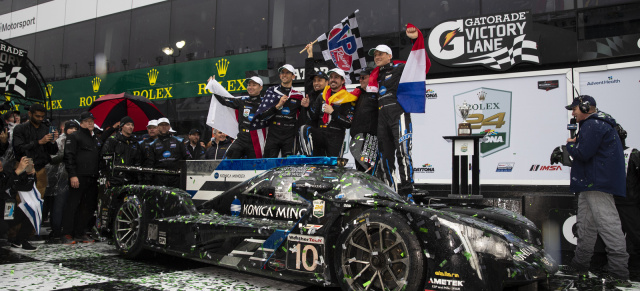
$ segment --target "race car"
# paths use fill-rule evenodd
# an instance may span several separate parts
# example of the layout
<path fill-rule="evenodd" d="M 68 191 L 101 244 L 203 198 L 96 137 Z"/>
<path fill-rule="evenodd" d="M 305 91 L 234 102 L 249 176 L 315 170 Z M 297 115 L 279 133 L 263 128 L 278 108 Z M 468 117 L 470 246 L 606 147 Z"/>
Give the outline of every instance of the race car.
<path fill-rule="evenodd" d="M 137 258 L 149 252 L 159 252 L 277 278 L 328 286 L 339 286 L 345 290 L 501 290 L 505 287 L 532 283 L 543 280 L 558 270 L 558 265 L 543 249 L 540 230 L 527 218 L 507 210 L 483 206 L 464 205 L 458 202 L 418 205 L 406 201 L 382 182 L 370 175 L 337 165 L 337 158 L 295 158 L 291 159 L 274 159 L 269 163 L 280 166 L 265 170 L 225 191 L 221 194 L 197 206 L 193 202 L 191 194 L 181 189 L 155 186 L 131 185 L 108 189 L 103 196 L 99 224 L 112 235 L 115 246 L 124 258 Z M 199 170 L 186 168 L 193 174 Z M 240 162 L 251 164 L 251 159 Z M 254 166 L 264 162 L 256 160 Z"/>

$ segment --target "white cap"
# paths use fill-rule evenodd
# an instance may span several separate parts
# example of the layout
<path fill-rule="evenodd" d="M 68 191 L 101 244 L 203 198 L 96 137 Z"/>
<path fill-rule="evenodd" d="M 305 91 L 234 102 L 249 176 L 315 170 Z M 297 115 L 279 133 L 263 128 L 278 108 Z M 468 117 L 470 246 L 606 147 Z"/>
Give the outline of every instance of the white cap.
<path fill-rule="evenodd" d="M 257 76 L 252 76 L 252 77 L 245 79 L 248 81 L 250 80 L 255 82 L 261 86 L 263 86 L 263 82 L 261 78 Z"/>
<path fill-rule="evenodd" d="M 170 127 L 169 132 L 174 133 L 176 133 L 176 131 L 171 128 L 173 127 Z"/>
<path fill-rule="evenodd" d="M 149 120 L 147 127 L 147 128 L 151 126 L 157 126 L 158 124 L 158 120 Z"/>
<path fill-rule="evenodd" d="M 339 75 L 343 78 L 345 78 L 345 73 L 342 69 L 336 68 L 332 68 L 334 69 L 329 70 L 327 75 L 331 76 L 331 73 L 335 73 Z"/>
<path fill-rule="evenodd" d="M 380 44 L 374 48 L 369 50 L 368 54 L 371 56 L 374 56 L 375 51 L 378 51 L 387 53 L 392 56 L 392 52 L 390 47 L 386 45 L 382 44 Z"/>
<path fill-rule="evenodd" d="M 161 118 L 157 120 L 157 124 L 160 125 L 162 123 L 166 123 L 170 125 L 170 122 L 168 118 L 164 117 L 162 118 Z"/>
<path fill-rule="evenodd" d="M 289 64 L 286 64 L 284 65 L 278 69 L 278 72 L 280 72 L 284 69 L 285 69 L 293 74 L 295 71 L 293 66 Z"/>

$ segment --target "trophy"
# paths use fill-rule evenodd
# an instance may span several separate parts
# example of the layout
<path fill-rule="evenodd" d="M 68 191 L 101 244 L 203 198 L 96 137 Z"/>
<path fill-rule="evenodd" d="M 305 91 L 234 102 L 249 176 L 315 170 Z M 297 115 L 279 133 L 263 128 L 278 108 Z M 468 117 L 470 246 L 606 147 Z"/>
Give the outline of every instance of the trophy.
<path fill-rule="evenodd" d="M 467 122 L 466 121 L 466 120 L 469 115 L 471 108 L 467 103 L 465 100 L 462 105 L 458 107 L 458 111 L 463 120 L 463 122 L 458 124 L 458 135 L 471 135 L 471 124 Z"/>

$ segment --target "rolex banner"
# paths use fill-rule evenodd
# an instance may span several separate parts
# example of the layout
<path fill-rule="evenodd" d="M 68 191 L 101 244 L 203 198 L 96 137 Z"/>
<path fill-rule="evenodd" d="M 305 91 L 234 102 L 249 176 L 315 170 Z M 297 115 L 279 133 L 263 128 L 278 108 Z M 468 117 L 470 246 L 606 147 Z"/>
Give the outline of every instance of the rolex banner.
<path fill-rule="evenodd" d="M 445 80 L 433 80 L 426 85 L 427 95 L 425 114 L 412 115 L 413 131 L 413 162 L 414 178 L 417 183 L 451 183 L 452 147 L 442 136 L 456 135 L 458 124 L 462 121 L 457 108 L 465 102 L 470 106 L 470 113 L 467 120 L 471 125 L 473 134 L 482 134 L 486 137 L 480 144 L 480 172 L 481 184 L 505 184 L 568 185 L 570 168 L 562 165 L 550 165 L 550 155 L 554 148 L 565 143 L 570 133 L 566 130 L 568 113 L 564 106 L 568 103 L 566 74 L 552 74 L 539 76 L 520 74 L 516 77 L 494 77 L 490 79 L 479 77 L 471 77 L 464 81 L 449 82 Z M 537 88 L 540 82 L 557 84 L 556 89 Z"/>
<path fill-rule="evenodd" d="M 494 70 L 503 71 L 507 70 L 519 63 L 526 62 L 538 64 L 540 63 L 536 40 L 532 28 L 532 14 L 528 11 L 515 12 L 481 16 L 466 18 L 443 22 L 432 29 L 428 39 L 428 48 L 433 59 L 442 64 L 450 67 L 483 66 Z"/>
<path fill-rule="evenodd" d="M 49 83 L 52 101 L 47 103 L 47 107 L 54 110 L 61 109 L 88 108 L 97 99 L 106 94 L 118 94 L 124 92 L 134 95 L 142 96 L 154 102 L 175 99 L 205 96 L 210 97 L 212 93 L 206 87 L 208 78 L 213 75 L 226 91 L 232 94 L 238 94 L 246 91 L 246 71 L 267 70 L 267 51 L 257 52 L 160 66 L 138 69 L 88 77 L 71 79 Z"/>

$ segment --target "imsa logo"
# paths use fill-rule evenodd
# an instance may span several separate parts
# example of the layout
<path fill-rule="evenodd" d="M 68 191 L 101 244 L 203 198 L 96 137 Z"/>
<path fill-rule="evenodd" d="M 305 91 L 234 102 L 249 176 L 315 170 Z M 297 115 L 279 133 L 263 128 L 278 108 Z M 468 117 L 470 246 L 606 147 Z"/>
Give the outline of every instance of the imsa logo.
<path fill-rule="evenodd" d="M 532 165 L 530 169 L 530 171 L 562 171 L 562 170 L 561 166 L 557 165 L 557 166 L 548 165 L 550 166 L 542 165 Z"/>

